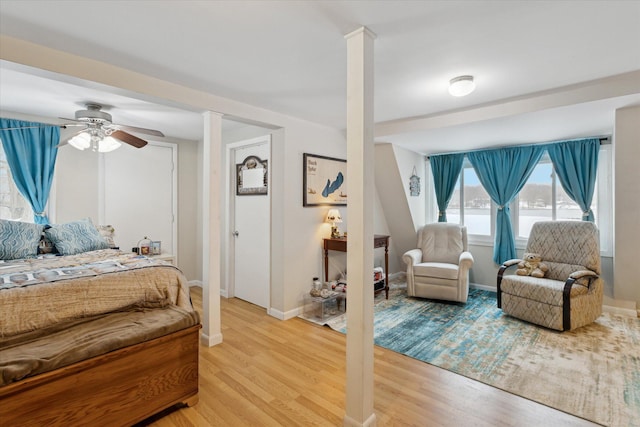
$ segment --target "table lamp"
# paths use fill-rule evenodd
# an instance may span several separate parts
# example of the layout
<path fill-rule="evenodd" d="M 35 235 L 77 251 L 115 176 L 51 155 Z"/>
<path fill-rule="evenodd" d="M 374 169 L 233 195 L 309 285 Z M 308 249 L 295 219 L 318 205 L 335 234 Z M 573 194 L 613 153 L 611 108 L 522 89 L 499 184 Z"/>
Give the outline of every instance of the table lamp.
<path fill-rule="evenodd" d="M 332 223 L 331 232 L 331 238 L 339 238 L 340 234 L 337 226 L 336 223 L 341 223 L 342 221 L 341 216 L 338 210 L 339 209 L 330 209 L 328 212 L 327 216 L 326 221 Z"/>

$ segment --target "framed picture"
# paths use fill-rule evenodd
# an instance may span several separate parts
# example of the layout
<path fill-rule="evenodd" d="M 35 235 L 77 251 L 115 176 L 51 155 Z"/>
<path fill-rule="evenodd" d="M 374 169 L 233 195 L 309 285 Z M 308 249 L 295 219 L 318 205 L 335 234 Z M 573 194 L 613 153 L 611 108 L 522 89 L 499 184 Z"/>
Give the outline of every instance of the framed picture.
<path fill-rule="evenodd" d="M 347 164 L 346 160 L 305 153 L 303 155 L 303 206 L 346 206 L 347 202 L 346 182 L 347 174 Z"/>
<path fill-rule="evenodd" d="M 236 165 L 236 191 L 236 195 L 268 195 L 268 160 L 262 160 L 256 156 L 249 156 L 241 163 Z"/>
<path fill-rule="evenodd" d="M 160 255 L 161 253 L 161 241 L 151 241 L 151 255 Z"/>

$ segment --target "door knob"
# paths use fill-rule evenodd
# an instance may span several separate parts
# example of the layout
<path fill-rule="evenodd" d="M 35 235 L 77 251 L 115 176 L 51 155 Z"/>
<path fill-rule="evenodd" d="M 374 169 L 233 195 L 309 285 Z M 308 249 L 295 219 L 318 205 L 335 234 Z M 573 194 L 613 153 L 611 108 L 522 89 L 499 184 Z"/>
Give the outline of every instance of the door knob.
<path fill-rule="evenodd" d="M 237 237 L 239 236 L 239 232 L 237 230 L 232 232 L 233 236 Z"/>

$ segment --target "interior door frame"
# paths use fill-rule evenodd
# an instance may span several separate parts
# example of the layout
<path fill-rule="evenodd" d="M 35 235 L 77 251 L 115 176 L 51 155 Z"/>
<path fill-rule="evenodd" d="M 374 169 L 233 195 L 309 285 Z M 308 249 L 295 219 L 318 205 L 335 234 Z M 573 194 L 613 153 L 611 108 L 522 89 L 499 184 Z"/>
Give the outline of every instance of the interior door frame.
<path fill-rule="evenodd" d="M 225 175 L 225 187 L 227 190 L 227 195 L 225 198 L 225 205 L 226 216 L 224 229 L 226 229 L 223 243 L 226 248 L 224 260 L 225 270 L 224 281 L 227 285 L 224 293 L 221 289 L 221 294 L 228 298 L 235 298 L 235 240 L 232 234 L 235 227 L 235 199 L 236 195 L 235 182 L 236 167 L 235 162 L 235 152 L 237 149 L 260 145 L 266 143 L 269 150 L 269 158 L 271 159 L 272 152 L 271 148 L 272 138 L 271 134 L 266 134 L 262 136 L 248 139 L 226 144 L 226 150 L 227 172 Z M 271 260 L 269 263 L 269 282 L 267 310 L 271 308 Z M 271 189 L 269 188 L 269 216 L 271 214 Z M 269 230 L 269 254 L 271 250 L 271 230 Z M 268 183 L 269 187 L 271 186 L 271 177 L 269 174 Z"/>
<path fill-rule="evenodd" d="M 147 140 L 149 145 L 163 147 L 171 149 L 172 163 L 172 178 L 171 201 L 173 222 L 172 223 L 172 241 L 171 253 L 174 258 L 174 264 L 178 265 L 179 258 L 178 253 L 178 197 L 177 155 L 178 149 L 177 144 L 172 142 L 160 142 Z M 105 157 L 109 153 L 99 153 L 98 170 L 98 199 L 99 203 L 98 210 L 98 218 L 99 224 L 104 224 L 106 215 L 105 188 L 105 174 L 106 170 L 105 161 Z M 131 248 L 120 248 L 126 252 Z"/>

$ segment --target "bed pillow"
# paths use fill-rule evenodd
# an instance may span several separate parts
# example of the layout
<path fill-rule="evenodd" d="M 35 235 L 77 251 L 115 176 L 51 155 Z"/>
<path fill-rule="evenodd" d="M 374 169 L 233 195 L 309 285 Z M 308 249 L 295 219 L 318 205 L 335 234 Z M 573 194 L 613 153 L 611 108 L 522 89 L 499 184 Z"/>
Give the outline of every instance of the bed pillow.
<path fill-rule="evenodd" d="M 106 249 L 110 247 L 108 243 L 100 234 L 89 218 L 62 224 L 54 224 L 44 230 L 45 235 L 55 246 L 58 252 L 62 255 L 72 255 L 84 252 L 102 249 Z"/>
<path fill-rule="evenodd" d="M 0 220 L 0 259 L 7 260 L 34 257 L 37 255 L 38 247 L 43 227 L 42 225 L 15 221 L 4 220 Z"/>
<path fill-rule="evenodd" d="M 116 248 L 116 245 L 114 240 L 115 230 L 113 226 L 111 225 L 97 225 L 96 228 L 101 236 L 106 240 L 109 245 L 110 248 Z"/>

